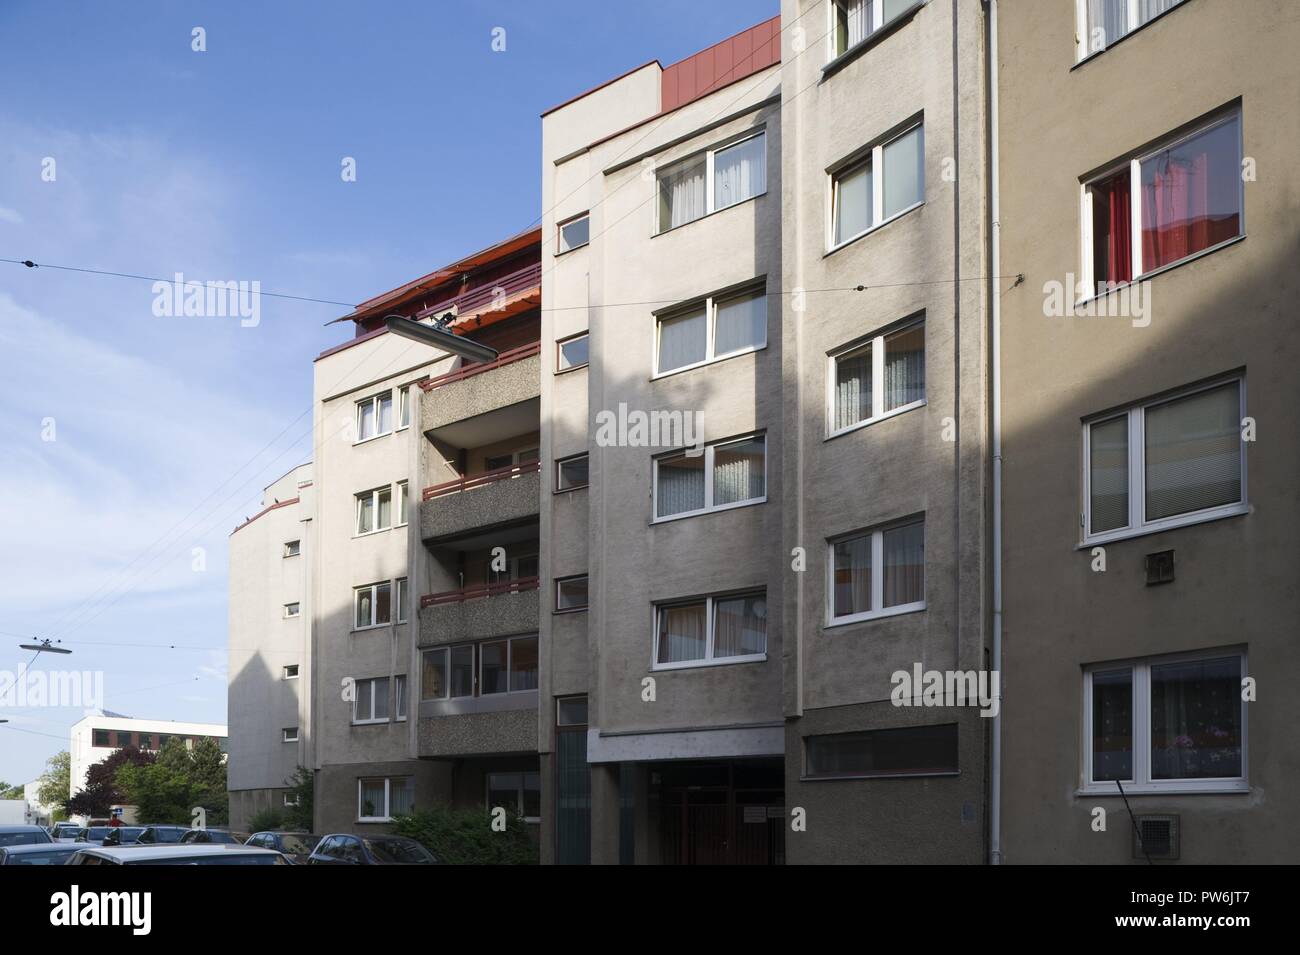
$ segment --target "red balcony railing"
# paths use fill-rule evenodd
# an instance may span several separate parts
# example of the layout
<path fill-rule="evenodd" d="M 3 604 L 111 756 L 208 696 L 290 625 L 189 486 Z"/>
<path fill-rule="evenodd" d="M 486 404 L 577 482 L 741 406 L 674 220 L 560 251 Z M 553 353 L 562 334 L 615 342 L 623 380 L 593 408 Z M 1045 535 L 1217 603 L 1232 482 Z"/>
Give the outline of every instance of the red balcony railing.
<path fill-rule="evenodd" d="M 421 496 L 424 501 L 439 497 L 457 493 L 469 489 L 508 479 L 540 470 L 540 461 L 532 461 L 515 465 L 507 466 L 474 475 L 470 475 L 425 488 Z"/>
<path fill-rule="evenodd" d="M 523 592 L 539 589 L 539 577 L 518 578 L 519 579 L 475 586 L 453 591 L 421 596 L 420 608 L 441 604 L 458 603 L 479 598 L 497 596 L 502 594 Z"/>
<path fill-rule="evenodd" d="M 493 361 L 463 366 L 455 371 L 420 382 L 420 387 L 426 392 L 447 384 L 469 378 L 533 356 L 540 353 L 540 342 L 532 342 L 500 353 Z"/>
<path fill-rule="evenodd" d="M 485 306 L 491 306 L 498 297 L 508 299 L 521 293 L 536 289 L 540 293 L 541 275 L 541 265 L 539 261 L 493 280 L 489 279 L 452 298 L 439 302 L 417 314 L 417 319 L 433 314 L 441 315 L 454 308 L 459 316 L 471 315 Z"/>

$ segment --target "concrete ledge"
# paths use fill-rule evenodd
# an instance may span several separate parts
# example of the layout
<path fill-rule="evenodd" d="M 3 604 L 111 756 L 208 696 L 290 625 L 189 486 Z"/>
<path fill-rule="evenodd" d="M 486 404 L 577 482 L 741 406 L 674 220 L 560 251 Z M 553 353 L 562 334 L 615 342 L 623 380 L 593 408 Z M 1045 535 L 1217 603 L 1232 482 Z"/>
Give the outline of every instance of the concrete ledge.
<path fill-rule="evenodd" d="M 480 639 L 539 632 L 540 590 L 524 591 L 477 598 L 457 603 L 437 604 L 420 609 L 419 646 L 424 647 L 443 645 Z"/>
<path fill-rule="evenodd" d="M 783 756 L 785 752 L 785 729 L 783 724 L 762 724 L 764 725 L 604 735 L 595 727 L 588 729 L 588 763 L 598 763 L 713 758 Z"/>
<path fill-rule="evenodd" d="M 428 431 L 540 396 L 541 355 L 534 355 L 465 379 L 444 384 L 430 390 L 422 399 L 422 429 Z"/>
<path fill-rule="evenodd" d="M 421 539 L 428 541 L 450 538 L 473 531 L 538 517 L 540 506 L 540 472 L 534 471 L 423 501 L 420 506 Z"/>
<path fill-rule="evenodd" d="M 537 749 L 537 732 L 538 718 L 536 708 L 420 718 L 418 728 L 418 755 L 423 758 L 432 758 L 504 753 L 535 753 Z"/>

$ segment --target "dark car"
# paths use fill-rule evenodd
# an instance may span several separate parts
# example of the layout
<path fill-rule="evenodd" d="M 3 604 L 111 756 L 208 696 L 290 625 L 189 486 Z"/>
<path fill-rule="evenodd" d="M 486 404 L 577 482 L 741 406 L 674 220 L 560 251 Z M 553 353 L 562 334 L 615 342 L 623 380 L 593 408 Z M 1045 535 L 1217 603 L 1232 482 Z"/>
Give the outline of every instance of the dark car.
<path fill-rule="evenodd" d="M 190 829 L 184 826 L 164 825 L 146 826 L 136 839 L 134 844 L 143 845 L 178 844 Z"/>
<path fill-rule="evenodd" d="M 109 827 L 100 843 L 106 846 L 129 845 L 135 844 L 137 840 L 144 831 L 144 827 L 122 826 Z"/>
<path fill-rule="evenodd" d="M 301 832 L 263 831 L 254 834 L 246 841 L 247 845 L 276 850 L 291 858 L 296 864 L 307 864 L 310 856 L 321 840 L 319 835 Z"/>
<path fill-rule="evenodd" d="M 66 863 L 69 858 L 83 847 L 73 842 L 58 842 L 11 846 L 0 848 L 0 866 L 27 865 L 61 865 Z"/>
<path fill-rule="evenodd" d="M 365 837 L 348 834 L 331 834 L 323 837 L 308 859 L 308 865 L 378 865 L 409 864 L 422 865 L 441 864 L 441 860 L 417 841 L 406 837 L 383 835 Z"/>
<path fill-rule="evenodd" d="M 45 829 L 37 825 L 14 825 L 12 826 L 0 826 L 0 847 L 40 844 L 48 844 L 54 842 Z"/>
<path fill-rule="evenodd" d="M 206 828 L 202 829 L 192 829 L 186 832 L 180 839 L 180 844 L 244 844 L 249 837 L 249 833 L 228 830 L 223 828 Z"/>
<path fill-rule="evenodd" d="M 159 845 L 120 847 L 80 847 L 66 864 L 71 865 L 195 865 L 238 866 L 291 865 L 289 861 L 279 853 L 241 845 L 218 845 L 210 844 L 190 845 L 169 844 Z"/>

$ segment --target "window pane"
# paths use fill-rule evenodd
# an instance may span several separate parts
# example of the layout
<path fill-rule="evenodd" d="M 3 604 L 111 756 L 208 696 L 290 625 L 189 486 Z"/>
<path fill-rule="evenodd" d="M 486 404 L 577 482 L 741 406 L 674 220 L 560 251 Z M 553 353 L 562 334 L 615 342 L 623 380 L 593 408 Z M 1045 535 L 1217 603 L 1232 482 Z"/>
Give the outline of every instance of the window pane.
<path fill-rule="evenodd" d="M 841 243 L 868 229 L 872 221 L 872 173 L 870 160 L 838 176 L 835 184 L 834 239 L 835 244 Z"/>
<path fill-rule="evenodd" d="M 923 601 L 924 597 L 924 524 L 919 522 L 883 532 L 883 558 L 884 562 L 883 605 L 885 608 Z"/>
<path fill-rule="evenodd" d="M 408 581 L 405 577 L 397 580 L 397 618 L 398 622 L 403 622 L 407 620 Z"/>
<path fill-rule="evenodd" d="M 1240 657 L 1151 665 L 1151 770 L 1153 779 L 1230 778 L 1241 776 L 1241 684 Z"/>
<path fill-rule="evenodd" d="M 559 346 L 559 366 L 561 370 L 587 364 L 589 360 L 589 338 L 586 334 L 563 342 Z"/>
<path fill-rule="evenodd" d="M 538 818 L 541 814 L 541 786 L 539 773 L 524 773 L 522 783 L 522 791 L 523 815 L 528 818 Z"/>
<path fill-rule="evenodd" d="M 589 483 L 589 459 L 587 455 L 574 458 L 559 462 L 558 473 L 558 488 L 562 490 L 570 488 L 585 486 Z"/>
<path fill-rule="evenodd" d="M 705 214 L 706 191 L 705 186 L 706 159 L 703 155 L 687 164 L 661 176 L 659 181 L 660 203 L 660 232 L 694 220 Z"/>
<path fill-rule="evenodd" d="M 836 54 L 842 53 L 862 40 L 872 32 L 872 0 L 836 0 Z"/>
<path fill-rule="evenodd" d="M 407 523 L 407 482 L 400 482 L 398 485 L 398 494 L 396 518 L 399 525 L 403 525 Z"/>
<path fill-rule="evenodd" d="M 564 252 L 586 244 L 589 240 L 589 216 L 583 216 L 560 226 L 560 236 L 559 251 Z"/>
<path fill-rule="evenodd" d="M 714 657 L 718 658 L 766 653 L 767 611 L 765 595 L 750 595 L 714 600 Z"/>
<path fill-rule="evenodd" d="M 413 780 L 407 778 L 390 780 L 390 815 L 409 814 L 414 810 L 414 789 Z"/>
<path fill-rule="evenodd" d="M 888 217 L 921 201 L 924 197 L 923 146 L 923 127 L 916 127 L 883 147 L 883 216 Z"/>
<path fill-rule="evenodd" d="M 574 697 L 557 700 L 557 725 L 563 726 L 584 725 L 588 723 L 588 697 Z"/>
<path fill-rule="evenodd" d="M 373 713 L 373 700 L 372 683 L 368 680 L 362 680 L 355 683 L 356 698 L 355 696 L 354 718 L 358 720 L 366 720 L 371 718 Z"/>
<path fill-rule="evenodd" d="M 392 409 L 392 398 L 391 393 L 378 397 L 378 433 L 382 434 L 391 431 L 393 426 Z"/>
<path fill-rule="evenodd" d="M 360 627 L 370 626 L 372 622 L 373 598 L 371 588 L 367 588 L 357 591 L 357 600 L 355 626 Z"/>
<path fill-rule="evenodd" d="M 868 344 L 836 359 L 836 372 L 834 426 L 836 430 L 847 427 L 872 417 L 873 384 L 872 345 Z"/>
<path fill-rule="evenodd" d="M 1132 277 L 1131 210 L 1131 174 L 1126 166 L 1122 171 L 1090 186 L 1093 240 L 1093 271 L 1096 293 L 1102 293 L 1113 285 L 1130 281 Z"/>
<path fill-rule="evenodd" d="M 358 441 L 375 435 L 375 416 L 374 403 L 371 399 L 358 404 Z"/>
<path fill-rule="evenodd" d="M 360 802 L 358 813 L 360 817 L 375 817 L 382 816 L 385 811 L 385 781 L 381 779 L 367 779 L 360 782 Z"/>
<path fill-rule="evenodd" d="M 1132 747 L 1132 670 L 1127 669 L 1093 672 L 1092 677 L 1092 777 L 1094 781 L 1129 780 L 1133 778 Z"/>
<path fill-rule="evenodd" d="M 1235 502 L 1241 501 L 1241 460 L 1238 384 L 1236 382 L 1146 409 L 1145 428 L 1146 518 L 1152 520 Z"/>
<path fill-rule="evenodd" d="M 704 659 L 706 650 L 706 611 L 704 603 L 684 606 L 664 607 L 659 609 L 658 663 L 673 663 Z"/>
<path fill-rule="evenodd" d="M 411 401 L 410 386 L 399 390 L 398 394 L 399 398 L 399 427 L 407 427 L 410 423 L 410 407 Z"/>
<path fill-rule="evenodd" d="M 925 398 L 925 335 L 924 324 L 919 324 L 893 333 L 885 338 L 884 401 L 884 410 L 889 411 Z"/>
<path fill-rule="evenodd" d="M 392 522 L 391 502 L 392 498 L 391 492 L 391 488 L 386 488 L 378 492 L 378 516 L 376 526 L 377 529 L 382 529 L 390 527 Z"/>
<path fill-rule="evenodd" d="M 1240 234 L 1241 165 L 1238 121 L 1235 117 L 1141 162 L 1142 204 L 1142 258 L 1144 272 L 1171 263 Z"/>
<path fill-rule="evenodd" d="M 387 719 L 389 715 L 389 696 L 390 686 L 387 678 L 373 680 L 373 689 L 374 707 L 373 716 L 377 719 Z"/>
<path fill-rule="evenodd" d="M 721 209 L 763 193 L 766 187 L 766 134 L 762 134 L 718 151 L 714 155 L 714 209 Z"/>
<path fill-rule="evenodd" d="M 691 313 L 659 320 L 658 372 L 664 372 L 702 361 L 706 358 L 707 341 L 706 312 L 701 308 Z"/>
<path fill-rule="evenodd" d="M 375 623 L 380 624 L 386 624 L 391 622 L 391 584 L 386 582 L 376 585 L 376 614 Z"/>
<path fill-rule="evenodd" d="M 503 693 L 507 691 L 507 645 L 505 641 L 481 644 L 480 654 L 481 658 L 480 695 Z"/>
<path fill-rule="evenodd" d="M 656 516 L 661 517 L 702 509 L 705 504 L 705 453 L 693 457 L 684 455 L 658 460 L 656 470 Z"/>
<path fill-rule="evenodd" d="M 1088 0 L 1088 25 L 1089 35 L 1087 47 L 1089 51 L 1096 52 L 1115 42 L 1128 32 L 1127 15 L 1128 0 Z"/>
<path fill-rule="evenodd" d="M 1138 25 L 1144 24 L 1158 15 L 1182 2 L 1182 0 L 1139 0 Z"/>
<path fill-rule="evenodd" d="M 522 779 L 521 774 L 513 773 L 493 773 L 488 775 L 488 792 L 487 799 L 489 808 L 503 807 L 511 814 L 517 813 L 520 808 L 519 802 Z"/>
<path fill-rule="evenodd" d="M 357 533 L 367 533 L 375 529 L 374 520 L 374 510 L 373 495 L 368 493 L 358 497 L 358 522 Z"/>
<path fill-rule="evenodd" d="M 867 535 L 839 542 L 834 545 L 834 618 L 871 611 L 871 565 L 872 535 Z"/>
<path fill-rule="evenodd" d="M 760 437 L 715 447 L 714 452 L 713 477 L 713 505 L 718 506 L 761 498 L 765 492 L 765 438 Z"/>
<path fill-rule="evenodd" d="M 883 4 L 882 19 L 882 25 L 888 23 L 900 13 L 912 6 L 917 0 L 884 0 Z"/>
<path fill-rule="evenodd" d="M 470 646 L 459 646 L 451 649 L 451 681 L 450 688 L 452 697 L 465 697 L 473 695 L 474 677 L 474 648 Z"/>
<path fill-rule="evenodd" d="M 421 700 L 438 700 L 447 698 L 447 651 L 443 649 L 425 651 L 422 655 Z"/>
<path fill-rule="evenodd" d="M 807 771 L 809 775 L 881 775 L 915 773 L 958 772 L 958 735 L 956 723 L 936 726 L 913 727 L 806 737 Z"/>
<path fill-rule="evenodd" d="M 512 692 L 538 689 L 538 642 L 536 637 L 515 639 L 511 643 L 510 678 L 510 688 Z"/>
<path fill-rule="evenodd" d="M 1129 499 L 1128 416 L 1124 416 L 1093 424 L 1089 428 L 1090 474 L 1090 500 L 1089 529 L 1092 534 L 1126 527 L 1129 523 Z"/>
<path fill-rule="evenodd" d="M 557 581 L 556 610 L 574 609 L 588 606 L 588 578 L 585 576 L 577 578 L 573 578 Z"/>
<path fill-rule="evenodd" d="M 767 316 L 767 297 L 765 292 L 758 292 L 720 302 L 716 305 L 714 355 L 721 355 L 747 348 L 759 347 L 766 343 Z"/>

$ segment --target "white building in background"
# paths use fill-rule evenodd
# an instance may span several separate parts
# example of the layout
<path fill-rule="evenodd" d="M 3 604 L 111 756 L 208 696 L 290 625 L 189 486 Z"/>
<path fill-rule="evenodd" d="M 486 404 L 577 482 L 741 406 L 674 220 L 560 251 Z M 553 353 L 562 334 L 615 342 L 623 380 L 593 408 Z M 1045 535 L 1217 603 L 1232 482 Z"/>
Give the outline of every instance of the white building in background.
<path fill-rule="evenodd" d="M 93 765 L 102 761 L 118 749 L 131 745 L 146 751 L 157 751 L 168 739 L 181 738 L 192 748 L 194 742 L 202 738 L 213 738 L 224 754 L 227 750 L 228 728 L 223 724 L 137 719 L 104 710 L 86 716 L 72 726 L 70 745 L 70 796 L 84 788 L 88 770 Z"/>
<path fill-rule="evenodd" d="M 56 807 L 47 805 L 39 800 L 39 791 L 42 779 L 38 778 L 24 784 L 24 799 L 27 804 L 28 819 L 31 824 L 48 825 L 52 822 L 53 813 Z"/>

